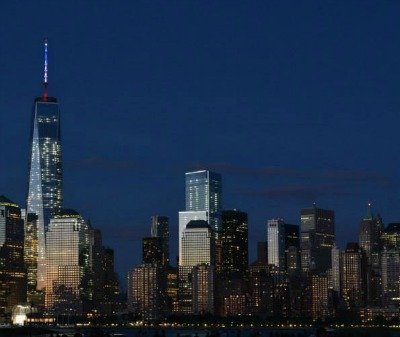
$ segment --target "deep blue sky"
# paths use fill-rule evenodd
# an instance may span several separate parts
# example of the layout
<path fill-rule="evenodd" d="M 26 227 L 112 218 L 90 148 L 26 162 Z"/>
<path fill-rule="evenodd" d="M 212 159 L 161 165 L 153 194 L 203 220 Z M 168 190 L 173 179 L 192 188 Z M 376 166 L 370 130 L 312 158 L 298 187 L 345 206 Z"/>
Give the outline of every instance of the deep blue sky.
<path fill-rule="evenodd" d="M 278 216 L 292 223 L 299 223 L 299 208 L 310 206 L 314 200 L 319 206 L 336 210 L 338 244 L 342 246 L 348 241 L 356 239 L 359 221 L 365 210 L 365 203 L 371 200 L 386 222 L 400 220 L 400 140 L 399 136 L 400 112 L 400 1 L 355 1 L 141 1 L 15 1 L 2 3 L 0 9 L 0 113 L 1 119 L 0 192 L 24 206 L 27 184 L 30 117 L 33 98 L 42 93 L 42 39 L 49 37 L 49 60 L 50 94 L 59 98 L 62 115 L 65 205 L 77 210 L 103 231 L 105 243 L 115 248 L 117 268 L 123 279 L 128 269 L 141 261 L 141 237 L 148 235 L 151 214 L 165 214 L 171 218 L 173 256 L 177 252 L 177 212 L 184 209 L 184 171 L 196 168 L 209 168 L 223 174 L 223 208 L 238 208 L 249 213 L 250 243 L 251 257 L 255 256 L 255 241 L 265 238 L 265 220 Z"/>

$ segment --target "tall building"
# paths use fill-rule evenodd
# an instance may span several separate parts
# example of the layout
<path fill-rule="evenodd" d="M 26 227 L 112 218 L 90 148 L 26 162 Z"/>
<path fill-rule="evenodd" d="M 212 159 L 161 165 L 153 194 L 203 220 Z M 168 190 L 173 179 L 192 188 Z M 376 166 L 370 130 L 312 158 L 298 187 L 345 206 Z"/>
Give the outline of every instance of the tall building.
<path fill-rule="evenodd" d="M 382 256 L 382 276 L 383 304 L 384 306 L 393 305 L 397 303 L 400 296 L 400 250 L 396 249 L 389 249 L 391 250 L 384 249 Z"/>
<path fill-rule="evenodd" d="M 328 276 L 320 274 L 322 275 L 311 275 L 311 302 L 312 300 L 311 308 L 311 312 L 313 320 L 326 318 L 331 312 L 330 309 L 328 291 Z"/>
<path fill-rule="evenodd" d="M 18 205 L 4 196 L 0 196 L 0 315 L 6 312 L 10 312 L 13 306 L 19 304 L 26 302 L 26 271 L 24 267 L 24 222 L 21 216 L 21 210 Z"/>
<path fill-rule="evenodd" d="M 158 264 L 163 265 L 164 260 L 163 257 L 164 257 L 163 250 L 163 239 L 160 237 L 146 237 L 142 239 L 142 260 L 144 264 Z"/>
<path fill-rule="evenodd" d="M 298 225 L 288 224 L 285 223 L 284 228 L 285 226 L 285 267 L 288 273 L 291 274 L 298 272 L 300 269 L 300 240 L 299 227 Z"/>
<path fill-rule="evenodd" d="M 324 272 L 331 268 L 331 250 L 335 242 L 335 220 L 333 211 L 321 209 L 315 206 L 311 208 L 306 208 L 301 210 L 300 244 L 301 252 L 301 270 L 305 273 L 312 271 L 317 273 Z"/>
<path fill-rule="evenodd" d="M 170 235 L 169 228 L 169 218 L 165 216 L 162 216 L 156 215 L 152 217 L 151 236 L 154 237 L 158 237 L 162 239 L 162 263 L 164 266 L 168 266 L 170 262 L 169 253 L 169 239 Z"/>
<path fill-rule="evenodd" d="M 366 259 L 363 250 L 359 247 L 358 243 L 348 243 L 345 251 L 341 252 L 341 274 L 340 272 L 341 280 L 341 294 L 347 309 L 354 312 L 358 312 L 359 308 L 365 305 L 366 295 L 366 286 L 365 273 Z"/>
<path fill-rule="evenodd" d="M 49 228 L 46 237 L 46 250 L 47 270 L 45 301 L 46 310 L 54 314 L 82 315 L 83 311 L 83 305 L 86 300 L 85 296 L 86 286 L 84 282 L 90 272 L 90 249 L 89 230 L 88 226 L 81 216 L 74 210 L 66 209 L 59 212 L 50 222 Z"/>
<path fill-rule="evenodd" d="M 185 189 L 186 211 L 208 211 L 208 216 L 207 221 L 215 232 L 219 232 L 221 229 L 221 220 L 220 220 L 222 204 L 222 182 L 221 175 L 217 173 L 205 170 L 201 170 L 203 171 L 189 172 L 185 174 Z"/>
<path fill-rule="evenodd" d="M 37 215 L 38 262 L 37 269 L 37 288 L 40 290 L 45 287 L 46 268 L 45 235 L 49 225 L 50 220 L 61 209 L 63 197 L 62 190 L 62 167 L 61 144 L 60 121 L 60 114 L 59 105 L 57 99 L 48 95 L 47 56 L 47 41 L 45 41 L 45 61 L 44 84 L 44 92 L 42 96 L 35 99 L 33 108 L 30 143 L 29 180 L 27 200 L 27 213 L 33 213 Z"/>
<path fill-rule="evenodd" d="M 248 218 L 247 213 L 236 210 L 227 210 L 222 212 L 222 231 L 219 239 L 221 248 L 222 256 L 221 272 L 224 276 L 229 277 L 235 276 L 243 278 L 248 268 Z"/>
<path fill-rule="evenodd" d="M 364 252 L 367 259 L 367 263 L 371 266 L 375 264 L 379 265 L 379 260 L 374 262 L 374 255 L 379 254 L 381 247 L 380 238 L 382 234 L 383 230 L 383 225 L 382 220 L 378 217 L 374 217 L 372 211 L 371 204 L 368 204 L 367 212 L 361 221 L 360 225 L 359 234 L 359 243 L 360 247 Z"/>
<path fill-rule="evenodd" d="M 267 236 L 268 258 L 268 264 L 273 265 L 277 267 L 282 270 L 285 268 L 285 225 L 282 219 L 271 219 L 267 221 Z"/>
<path fill-rule="evenodd" d="M 28 303 L 32 303 L 37 306 L 41 304 L 37 299 L 39 295 L 37 291 L 37 260 L 38 256 L 37 223 L 38 216 L 33 213 L 26 214 L 24 209 L 25 228 L 24 251 L 24 262 L 26 267 L 27 273 L 27 299 Z"/>
<path fill-rule="evenodd" d="M 186 314 L 192 313 L 192 299 L 193 295 L 192 276 L 193 268 L 198 265 L 205 264 L 214 267 L 214 257 L 215 247 L 213 231 L 206 221 L 202 220 L 192 220 L 187 225 L 183 232 L 181 246 L 182 244 L 182 252 L 179 257 L 179 278 L 178 282 L 179 292 L 179 305 L 181 313 Z"/>
<path fill-rule="evenodd" d="M 143 320 L 150 321 L 159 319 L 163 316 L 164 312 L 165 283 L 163 283 L 164 277 L 164 273 L 161 265 L 147 264 L 142 264 L 128 272 L 128 310 L 141 315 Z"/>
<path fill-rule="evenodd" d="M 189 222 L 193 220 L 202 220 L 208 222 L 209 217 L 208 216 L 208 212 L 206 211 L 180 211 L 179 214 L 179 256 L 183 255 L 182 254 L 182 239 L 184 230 Z"/>
<path fill-rule="evenodd" d="M 382 233 L 381 238 L 382 246 L 386 248 L 387 250 L 394 249 L 399 249 L 400 251 L 400 223 L 390 223 L 384 230 Z"/>
<path fill-rule="evenodd" d="M 359 244 L 365 255 L 366 259 L 366 300 L 368 305 L 373 306 L 380 306 L 382 299 L 381 297 L 382 293 L 381 266 L 381 237 L 384 227 L 382 220 L 379 216 L 375 217 L 372 212 L 371 204 L 368 204 L 367 211 L 360 224 L 359 235 Z"/>
<path fill-rule="evenodd" d="M 192 285 L 193 289 L 192 294 L 192 312 L 195 314 L 214 314 L 214 267 L 208 264 L 199 264 L 194 266 L 192 270 Z"/>

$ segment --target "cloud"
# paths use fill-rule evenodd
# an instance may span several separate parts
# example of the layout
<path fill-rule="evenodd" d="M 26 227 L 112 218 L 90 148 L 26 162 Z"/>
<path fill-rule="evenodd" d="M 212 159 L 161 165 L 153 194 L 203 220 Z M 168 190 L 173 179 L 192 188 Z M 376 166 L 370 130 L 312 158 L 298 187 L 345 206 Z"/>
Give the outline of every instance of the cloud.
<path fill-rule="evenodd" d="M 274 176 L 301 177 L 308 177 L 308 172 L 298 169 L 291 168 L 273 167 L 257 168 L 253 168 L 225 163 L 212 163 L 208 164 L 202 163 L 195 163 L 190 165 L 189 166 L 188 170 L 195 170 L 206 169 L 218 172 L 224 174 L 236 174 L 254 176 L 261 176 L 269 177 Z"/>
<path fill-rule="evenodd" d="M 349 186 L 345 186 L 342 184 L 322 184 L 318 185 L 306 184 L 297 184 L 293 185 L 288 185 L 260 190 L 256 191 L 248 191 L 244 193 L 254 196 L 259 196 L 266 197 L 270 199 L 297 199 L 304 200 L 308 202 L 317 200 L 322 197 L 327 196 L 337 196 L 341 197 L 358 195 L 356 194 L 358 193 Z"/>
<path fill-rule="evenodd" d="M 119 160 L 108 158 L 97 156 L 93 156 L 91 157 L 84 158 L 75 162 L 74 165 L 75 166 L 83 168 L 96 168 L 104 170 L 116 170 L 133 171 L 137 171 L 140 169 L 139 165 L 129 160 Z"/>
<path fill-rule="evenodd" d="M 366 183 L 371 183 L 378 184 L 383 187 L 392 186 L 394 183 L 392 179 L 385 175 L 379 172 L 368 171 L 364 170 L 336 169 L 325 169 L 321 170 L 315 169 L 306 169 L 283 167 L 275 167 L 253 168 L 225 163 L 212 163 L 208 164 L 204 163 L 197 163 L 190 165 L 189 169 L 193 170 L 204 169 L 209 169 L 224 174 L 245 175 L 251 177 L 275 177 L 292 178 L 295 180 L 300 180 L 329 182 Z"/>

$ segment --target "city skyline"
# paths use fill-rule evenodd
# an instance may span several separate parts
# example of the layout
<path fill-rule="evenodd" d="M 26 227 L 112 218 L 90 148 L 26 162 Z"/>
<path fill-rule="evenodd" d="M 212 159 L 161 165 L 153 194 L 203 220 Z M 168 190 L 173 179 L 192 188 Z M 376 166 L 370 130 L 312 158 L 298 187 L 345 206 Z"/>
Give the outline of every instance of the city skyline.
<path fill-rule="evenodd" d="M 265 235 L 266 220 L 280 216 L 290 223 L 300 224 L 300 208 L 310 207 L 315 200 L 319 207 L 335 210 L 337 242 L 340 246 L 357 239 L 359 222 L 364 215 L 367 202 L 373 202 L 374 213 L 380 212 L 385 224 L 399 220 L 400 214 L 396 209 L 400 201 L 398 166 L 399 159 L 391 154 L 399 104 L 396 92 L 399 70 L 395 55 L 399 52 L 388 37 L 378 41 L 378 36 L 397 36 L 399 32 L 390 9 L 393 4 L 382 7 L 373 22 L 365 20 L 372 12 L 371 5 L 364 7 L 358 20 L 351 16 L 360 8 L 354 4 L 339 6 L 340 15 L 319 28 L 318 24 L 326 19 L 332 7 L 323 5 L 321 10 L 309 8 L 316 17 L 309 25 L 302 21 L 302 15 L 309 18 L 304 9 L 294 21 L 300 28 L 299 33 L 288 23 L 279 31 L 290 39 L 286 46 L 272 32 L 279 22 L 264 23 L 269 7 L 261 3 L 238 16 L 242 6 L 234 4 L 228 13 L 223 14 L 223 6 L 206 4 L 199 13 L 195 5 L 173 5 L 176 10 L 187 10 L 190 18 L 199 23 L 203 31 L 199 31 L 182 18 L 166 34 L 159 31 L 177 18 L 177 13 L 159 3 L 149 6 L 163 11 L 165 18 L 158 23 L 151 20 L 146 29 L 135 26 L 141 51 L 126 47 L 125 40 L 134 45 L 134 41 L 121 25 L 112 33 L 105 32 L 104 42 L 96 42 L 101 31 L 98 20 L 107 16 L 105 8 L 100 10 L 88 21 L 94 26 L 82 35 L 86 21 L 78 17 L 76 30 L 69 28 L 63 19 L 61 26 L 50 31 L 47 24 L 34 24 L 42 15 L 37 10 L 16 12 L 31 30 L 11 28 L 10 18 L 3 19 L 10 36 L 1 35 L 9 53 L 4 55 L 5 73 L 1 80 L 0 109 L 7 126 L 2 137 L 11 152 L 0 161 L 3 173 L 0 178 L 1 192 L 22 207 L 25 203 L 27 162 L 31 100 L 40 91 L 41 61 L 40 40 L 48 35 L 51 46 L 50 66 L 53 92 L 62 101 L 65 206 L 76 209 L 103 231 L 105 243 L 115 249 L 119 275 L 123 278 L 128 268 L 138 264 L 141 248 L 141 237 L 150 235 L 151 215 L 162 214 L 170 218 L 171 247 L 170 261 L 174 262 L 177 251 L 178 211 L 184 209 L 184 173 L 197 169 L 209 169 L 222 174 L 224 187 L 224 209 L 239 209 L 249 214 L 250 261 L 255 260 L 256 238 Z M 152 18 L 151 11 L 138 5 L 120 16 L 126 26 L 137 8 L 148 19 Z M 49 24 L 60 18 L 55 7 L 49 6 Z M 181 25 L 189 25 L 188 33 L 179 32 L 175 45 L 172 36 Z M 278 5 L 272 12 L 282 19 L 287 8 Z M 346 38 L 336 23 L 343 23 L 345 28 L 354 28 Z M 232 18 L 239 28 L 230 25 L 224 30 L 220 22 L 228 23 Z M 208 27 L 203 20 L 213 8 L 215 14 L 211 16 Z M 112 63 L 110 55 L 119 56 L 122 65 Z M 18 8 L 18 4 L 8 4 L 3 13 Z M 362 28 L 377 28 L 366 37 Z M 72 9 L 66 6 L 66 19 L 74 15 Z M 172 70 L 160 71 L 164 61 Z M 230 28 L 237 34 L 230 43 Z M 160 59 L 158 51 L 164 51 L 168 57 Z M 177 60 L 191 58 L 180 67 Z M 252 23 L 252 17 L 258 18 L 260 27 Z M 192 37 L 199 37 L 199 44 L 193 44 Z M 108 14 L 115 23 L 118 15 Z M 350 46 L 357 37 L 360 45 Z M 331 47 L 324 43 L 324 38 L 333 43 Z M 310 53 L 314 62 L 305 62 Z M 321 47 L 306 47 L 313 42 Z M 307 35 L 316 27 L 316 35 Z M 219 32 L 212 38 L 212 28 Z M 344 75 L 350 68 L 352 77 Z M 137 65 L 128 66 L 136 58 Z M 151 37 L 155 38 L 156 45 L 151 44 Z M 346 54 L 340 52 L 343 43 Z M 271 43 L 261 46 L 265 39 Z"/>

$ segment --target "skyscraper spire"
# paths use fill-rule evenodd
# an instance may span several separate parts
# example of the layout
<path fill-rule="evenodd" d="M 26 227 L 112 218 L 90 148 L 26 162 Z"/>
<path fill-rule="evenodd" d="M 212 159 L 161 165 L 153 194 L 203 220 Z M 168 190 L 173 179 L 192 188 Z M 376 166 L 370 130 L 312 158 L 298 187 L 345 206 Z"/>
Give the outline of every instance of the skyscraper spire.
<path fill-rule="evenodd" d="M 48 42 L 47 38 L 45 38 L 44 43 L 44 90 L 43 97 L 46 98 L 48 97 Z"/>

